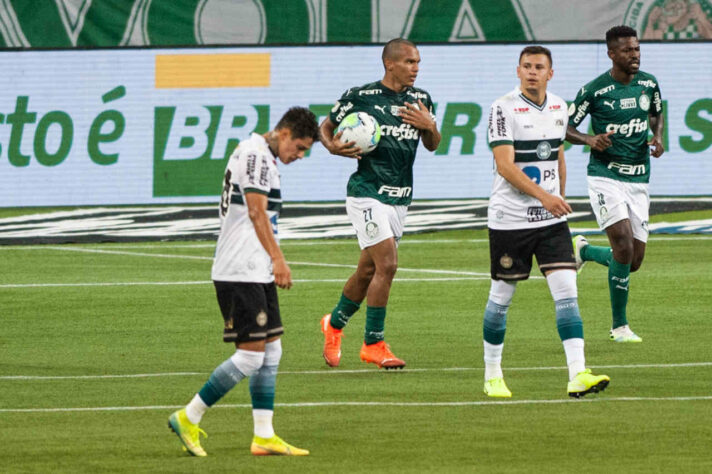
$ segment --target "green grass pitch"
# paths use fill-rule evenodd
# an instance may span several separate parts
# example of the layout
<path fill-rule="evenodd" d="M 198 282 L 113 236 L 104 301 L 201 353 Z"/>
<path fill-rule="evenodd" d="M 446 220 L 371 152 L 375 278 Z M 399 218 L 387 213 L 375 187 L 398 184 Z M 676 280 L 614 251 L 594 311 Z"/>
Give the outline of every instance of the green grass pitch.
<path fill-rule="evenodd" d="M 612 379 L 607 391 L 577 400 L 567 398 L 564 352 L 557 335 L 553 305 L 545 282 L 538 273 L 519 285 L 508 316 L 503 368 L 513 399 L 498 401 L 482 394 L 482 317 L 489 289 L 487 240 L 485 231 L 453 231 L 406 236 L 400 247 L 399 269 L 388 306 L 385 338 L 408 365 L 404 371 L 386 372 L 358 361 L 366 311 L 357 313 L 345 331 L 342 364 L 338 369 L 327 368 L 321 356 L 320 316 L 332 309 L 359 253 L 355 239 L 282 242 L 296 285 L 279 295 L 286 331 L 277 389 L 275 429 L 284 439 L 313 453 L 307 458 L 260 458 L 249 455 L 252 423 L 247 382 L 240 384 L 204 417 L 206 459 L 185 455 L 166 425 L 169 414 L 188 401 L 233 349 L 221 342 L 222 324 L 209 275 L 213 245 L 208 242 L 23 246 L 0 247 L 0 439 L 2 472 L 505 472 L 712 472 L 710 445 L 712 438 L 712 317 L 712 239 L 708 236 L 651 236 L 642 270 L 632 275 L 628 320 L 645 341 L 636 345 L 618 345 L 606 340 L 610 322 L 606 269 L 590 262 L 579 277 L 579 302 L 584 322 L 588 366 Z M 590 240 L 602 245 L 602 236 Z"/>

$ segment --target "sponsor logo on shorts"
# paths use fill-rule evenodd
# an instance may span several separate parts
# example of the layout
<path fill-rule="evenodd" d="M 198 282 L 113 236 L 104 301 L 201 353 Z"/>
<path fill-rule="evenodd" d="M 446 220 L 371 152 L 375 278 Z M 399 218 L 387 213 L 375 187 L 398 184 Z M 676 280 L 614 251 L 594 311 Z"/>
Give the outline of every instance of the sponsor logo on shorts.
<path fill-rule="evenodd" d="M 606 207 L 605 206 L 601 206 L 599 210 L 600 221 L 604 222 L 607 220 L 608 216 L 608 211 Z"/>
<path fill-rule="evenodd" d="M 261 311 L 257 314 L 256 319 L 256 323 L 260 326 L 265 326 L 267 323 L 267 315 L 265 311 Z"/>
<path fill-rule="evenodd" d="M 375 222 L 371 221 L 370 221 L 366 223 L 365 227 L 365 231 L 367 236 L 372 239 L 376 237 L 378 235 L 379 231 L 379 227 Z"/>
<path fill-rule="evenodd" d="M 500 259 L 500 263 L 501 267 L 505 269 L 509 269 L 512 267 L 513 263 L 513 259 L 505 253 Z"/>

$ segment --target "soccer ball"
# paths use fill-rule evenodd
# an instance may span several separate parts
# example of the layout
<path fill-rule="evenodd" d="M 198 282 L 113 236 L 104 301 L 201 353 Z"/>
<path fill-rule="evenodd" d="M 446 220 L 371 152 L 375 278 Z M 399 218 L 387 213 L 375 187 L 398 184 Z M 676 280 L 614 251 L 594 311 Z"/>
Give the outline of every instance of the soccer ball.
<path fill-rule="evenodd" d="M 362 153 L 368 153 L 376 148 L 381 138 L 381 131 L 378 122 L 370 115 L 364 112 L 355 112 L 348 115 L 343 119 L 335 130 L 335 134 L 343 130 L 341 141 L 345 143 L 351 141 L 355 141 L 355 146 L 360 148 Z"/>

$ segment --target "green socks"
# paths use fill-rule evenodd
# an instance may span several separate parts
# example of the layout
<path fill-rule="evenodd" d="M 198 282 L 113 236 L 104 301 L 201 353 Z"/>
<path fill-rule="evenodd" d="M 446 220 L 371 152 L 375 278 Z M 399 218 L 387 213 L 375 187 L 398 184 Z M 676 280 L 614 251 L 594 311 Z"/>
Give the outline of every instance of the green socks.
<path fill-rule="evenodd" d="M 360 307 L 360 303 L 357 303 L 349 299 L 342 293 L 342 294 L 338 303 L 331 313 L 331 326 L 337 329 L 343 329 L 353 315 Z"/>
<path fill-rule="evenodd" d="M 366 317 L 366 325 L 365 329 L 364 340 L 367 345 L 373 344 L 384 340 L 384 331 L 386 312 L 386 307 L 377 307 L 367 306 Z"/>
<path fill-rule="evenodd" d="M 609 289 L 612 312 L 612 329 L 628 324 L 626 316 L 626 310 L 628 298 L 628 290 L 631 264 L 621 264 L 611 257 L 608 271 Z"/>
<path fill-rule="evenodd" d="M 364 338 L 366 344 L 373 344 L 378 342 L 384 340 L 384 332 L 386 312 L 386 307 L 377 307 L 367 306 L 366 315 L 366 324 Z M 337 329 L 343 329 L 356 311 L 360 308 L 360 304 L 349 299 L 342 293 L 339 301 L 336 307 L 332 311 L 330 320 L 331 326 Z"/>
<path fill-rule="evenodd" d="M 629 278 L 631 265 L 618 263 L 612 256 L 612 251 L 610 247 L 605 247 L 588 245 L 581 248 L 581 258 L 585 261 L 594 261 L 609 268 L 608 274 L 609 290 L 612 312 L 612 329 L 628 324 L 626 314 L 628 295 Z"/>
<path fill-rule="evenodd" d="M 585 246 L 581 249 L 580 255 L 582 260 L 587 261 L 594 261 L 600 264 L 608 267 L 612 258 L 612 251 L 610 247 L 593 246 L 589 244 Z"/>

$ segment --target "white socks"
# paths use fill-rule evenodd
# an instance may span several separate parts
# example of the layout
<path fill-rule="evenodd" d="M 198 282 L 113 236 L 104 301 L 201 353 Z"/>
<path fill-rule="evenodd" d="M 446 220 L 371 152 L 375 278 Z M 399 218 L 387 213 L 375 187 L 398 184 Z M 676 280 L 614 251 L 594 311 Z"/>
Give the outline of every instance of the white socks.
<path fill-rule="evenodd" d="M 273 412 L 272 410 L 262 409 L 252 409 L 254 424 L 254 435 L 263 438 L 270 438 L 275 435 L 272 424 Z"/>
<path fill-rule="evenodd" d="M 488 341 L 483 341 L 484 347 L 485 375 L 485 381 L 489 380 L 492 378 L 502 378 L 503 374 L 501 368 L 501 364 L 503 348 L 503 344 L 494 345 L 487 342 Z"/>
<path fill-rule="evenodd" d="M 571 338 L 563 341 L 563 344 L 566 356 L 569 373 L 569 380 L 573 380 L 576 375 L 585 369 L 584 343 L 584 339 L 580 338 Z"/>
<path fill-rule="evenodd" d="M 195 424 L 199 424 L 203 416 L 209 407 L 203 401 L 197 393 L 186 407 L 186 413 L 187 417 L 191 423 Z"/>

